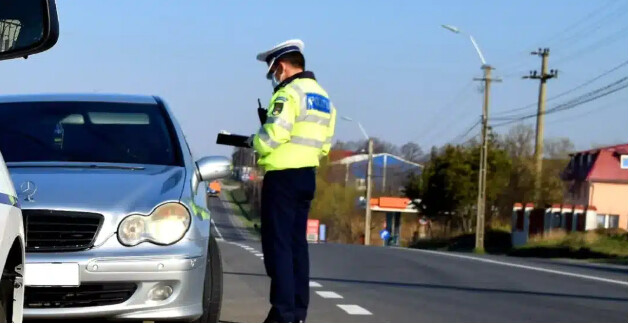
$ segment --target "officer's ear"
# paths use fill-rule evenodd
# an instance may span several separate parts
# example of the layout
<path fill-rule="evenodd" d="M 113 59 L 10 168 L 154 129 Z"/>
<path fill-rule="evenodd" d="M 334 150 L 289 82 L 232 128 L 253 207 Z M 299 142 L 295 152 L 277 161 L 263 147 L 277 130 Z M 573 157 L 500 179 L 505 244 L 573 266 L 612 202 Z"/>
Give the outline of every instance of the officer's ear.
<path fill-rule="evenodd" d="M 277 64 L 277 66 L 275 72 L 277 77 L 279 77 L 283 74 L 286 69 L 286 64 L 288 64 L 284 61 L 279 61 Z"/>

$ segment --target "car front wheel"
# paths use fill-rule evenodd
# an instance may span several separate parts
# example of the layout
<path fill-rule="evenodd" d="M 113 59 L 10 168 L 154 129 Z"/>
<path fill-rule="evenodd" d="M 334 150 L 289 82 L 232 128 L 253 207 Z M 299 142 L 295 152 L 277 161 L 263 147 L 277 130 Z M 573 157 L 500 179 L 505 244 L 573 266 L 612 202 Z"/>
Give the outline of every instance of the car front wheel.
<path fill-rule="evenodd" d="M 219 322 L 222 299 L 222 289 L 223 281 L 222 264 L 219 247 L 214 237 L 211 236 L 209 240 L 208 252 L 208 256 L 206 260 L 206 270 L 204 282 L 204 288 L 202 306 L 203 304 L 203 315 L 196 321 L 203 323 L 214 323 Z"/>

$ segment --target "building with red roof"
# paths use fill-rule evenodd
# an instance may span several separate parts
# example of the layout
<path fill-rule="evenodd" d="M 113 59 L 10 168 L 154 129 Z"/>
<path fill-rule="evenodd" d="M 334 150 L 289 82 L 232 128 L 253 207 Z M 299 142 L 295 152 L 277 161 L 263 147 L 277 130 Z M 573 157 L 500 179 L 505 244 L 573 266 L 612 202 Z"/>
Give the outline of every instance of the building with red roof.
<path fill-rule="evenodd" d="M 565 170 L 563 176 L 568 185 L 568 190 L 565 198 L 569 203 L 595 207 L 597 211 L 597 226 L 605 228 L 617 228 L 628 229 L 628 171 L 627 167 L 628 143 L 573 153 L 569 164 Z"/>

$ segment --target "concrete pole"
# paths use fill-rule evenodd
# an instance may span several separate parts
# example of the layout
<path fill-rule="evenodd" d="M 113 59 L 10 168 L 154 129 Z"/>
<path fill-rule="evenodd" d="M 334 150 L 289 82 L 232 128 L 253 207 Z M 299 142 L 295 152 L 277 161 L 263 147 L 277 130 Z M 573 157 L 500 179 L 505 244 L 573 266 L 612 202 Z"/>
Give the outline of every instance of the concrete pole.
<path fill-rule="evenodd" d="M 540 51 L 538 55 L 542 57 L 540 82 L 538 104 L 536 130 L 536 141 L 534 157 L 535 155 L 535 169 L 536 173 L 535 180 L 535 202 L 540 203 L 541 198 L 542 176 L 543 153 L 544 149 L 544 120 L 546 96 L 546 81 L 550 75 L 547 73 L 548 65 L 549 49 L 545 48 L 544 50 Z"/>
<path fill-rule="evenodd" d="M 484 99 L 482 115 L 482 131 L 481 129 L 482 142 L 480 154 L 479 186 L 477 204 L 477 219 L 476 234 L 475 249 L 480 252 L 484 251 L 485 218 L 486 186 L 487 167 L 488 125 L 489 103 L 492 66 L 486 64 L 482 66 L 484 73 L 484 78 L 482 79 L 485 83 Z"/>

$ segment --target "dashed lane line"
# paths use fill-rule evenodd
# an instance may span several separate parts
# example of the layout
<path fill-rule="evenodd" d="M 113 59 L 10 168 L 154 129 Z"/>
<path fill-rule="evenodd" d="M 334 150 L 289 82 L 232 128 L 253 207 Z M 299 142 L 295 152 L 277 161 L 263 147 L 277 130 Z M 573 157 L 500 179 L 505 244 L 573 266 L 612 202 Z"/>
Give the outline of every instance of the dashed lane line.
<path fill-rule="evenodd" d="M 372 313 L 366 309 L 354 304 L 338 304 L 337 307 L 338 307 L 345 311 L 347 314 L 352 315 L 372 315 Z"/>
<path fill-rule="evenodd" d="M 328 299 L 343 299 L 343 297 L 335 292 L 331 291 L 316 291 L 316 295 L 317 293 L 320 297 Z"/>
<path fill-rule="evenodd" d="M 309 287 L 315 288 L 319 288 L 323 286 L 317 282 L 313 281 L 310 281 L 309 283 Z"/>
<path fill-rule="evenodd" d="M 353 304 L 339 304 L 335 305 L 350 315 L 372 315 L 372 313 L 366 309 L 360 306 Z M 264 261 L 264 254 L 259 252 L 255 249 L 249 246 L 239 243 L 226 241 L 227 243 L 235 245 L 244 249 L 250 252 Z M 328 299 L 342 299 L 344 297 L 333 291 L 315 291 L 316 294 L 323 298 Z M 320 288 L 323 286 L 321 284 L 315 281 L 309 281 L 309 288 Z"/>

